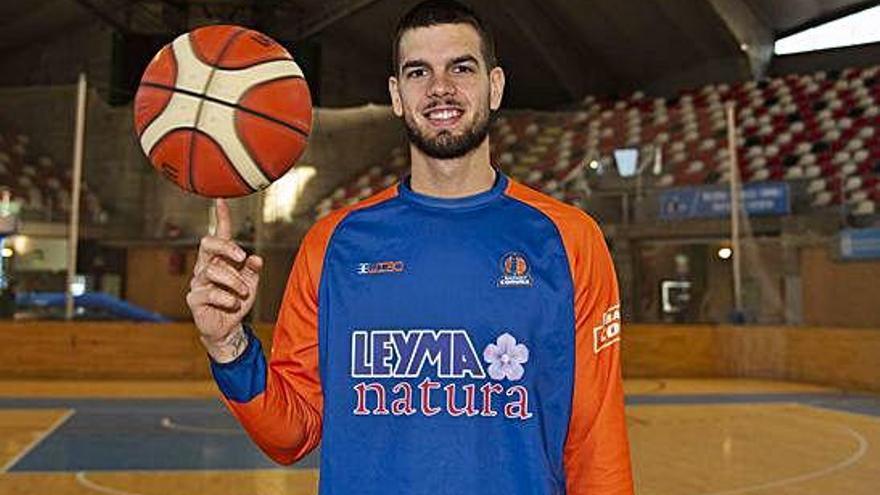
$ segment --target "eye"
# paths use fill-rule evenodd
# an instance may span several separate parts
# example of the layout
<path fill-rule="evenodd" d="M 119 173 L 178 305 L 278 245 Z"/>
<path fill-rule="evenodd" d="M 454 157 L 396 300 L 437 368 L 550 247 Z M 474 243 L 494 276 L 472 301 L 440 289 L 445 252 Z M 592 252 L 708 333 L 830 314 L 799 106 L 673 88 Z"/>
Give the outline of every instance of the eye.
<path fill-rule="evenodd" d="M 406 78 L 411 79 L 422 77 L 426 74 L 426 70 L 422 68 L 417 68 L 411 70 L 406 73 Z"/>
<path fill-rule="evenodd" d="M 475 70 L 472 66 L 465 64 L 458 64 L 460 65 L 455 65 L 453 68 L 453 72 L 456 73 L 471 73 L 475 72 Z"/>

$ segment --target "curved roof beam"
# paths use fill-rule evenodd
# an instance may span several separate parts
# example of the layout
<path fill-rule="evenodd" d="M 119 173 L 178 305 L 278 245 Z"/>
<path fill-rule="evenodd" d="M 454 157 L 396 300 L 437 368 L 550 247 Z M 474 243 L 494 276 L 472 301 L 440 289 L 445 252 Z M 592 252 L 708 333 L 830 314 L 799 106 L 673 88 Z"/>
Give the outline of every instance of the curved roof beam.
<path fill-rule="evenodd" d="M 726 25 L 747 59 L 752 77 L 757 79 L 766 75 L 773 53 L 774 36 L 771 26 L 765 23 L 751 10 L 747 4 L 739 0 L 710 0 L 711 5 Z"/>

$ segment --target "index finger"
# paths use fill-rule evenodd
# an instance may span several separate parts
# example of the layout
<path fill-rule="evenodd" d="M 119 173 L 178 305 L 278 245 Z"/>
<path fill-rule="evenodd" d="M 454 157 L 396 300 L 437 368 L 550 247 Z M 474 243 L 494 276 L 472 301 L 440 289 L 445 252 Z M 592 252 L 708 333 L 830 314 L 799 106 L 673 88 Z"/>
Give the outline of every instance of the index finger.
<path fill-rule="evenodd" d="M 223 198 L 217 198 L 215 202 L 216 226 L 216 237 L 227 240 L 231 238 L 231 229 L 232 229 L 229 209 L 228 205 Z"/>

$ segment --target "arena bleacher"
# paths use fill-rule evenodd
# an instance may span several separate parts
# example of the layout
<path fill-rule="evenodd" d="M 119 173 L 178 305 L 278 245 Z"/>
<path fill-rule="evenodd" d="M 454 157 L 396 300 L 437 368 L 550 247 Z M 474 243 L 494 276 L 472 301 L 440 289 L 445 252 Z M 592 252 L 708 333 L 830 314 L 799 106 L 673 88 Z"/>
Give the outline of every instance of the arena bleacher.
<path fill-rule="evenodd" d="M 25 133 L 0 132 L 0 189 L 9 189 L 12 199 L 20 201 L 22 205 L 22 216 L 27 219 L 50 222 L 64 221 L 70 214 L 71 189 L 70 191 L 72 168 L 66 164 L 58 163 L 49 156 L 35 153 L 31 137 Z M 107 223 L 107 213 L 102 206 L 97 194 L 90 189 L 85 180 L 82 184 L 82 204 L 83 220 L 87 223 L 96 224 Z"/>
<path fill-rule="evenodd" d="M 737 160 L 743 182 L 774 180 L 803 181 L 814 208 L 845 206 L 853 216 L 876 215 L 880 197 L 880 66 L 786 76 L 736 84 L 707 85 L 671 98 L 650 98 L 640 91 L 620 100 L 585 99 L 576 110 L 556 112 L 508 112 L 496 119 L 491 130 L 494 160 L 519 180 L 566 202 L 577 202 L 582 192 L 572 185 L 590 159 L 607 159 L 617 147 L 662 147 L 664 172 L 652 181 L 655 188 L 724 183 L 730 176 L 724 102 L 735 101 L 738 133 Z M 386 163 L 374 165 L 347 185 L 341 186 L 316 205 L 317 217 L 364 198 L 393 183 L 406 169 L 405 149 L 395 147 Z"/>

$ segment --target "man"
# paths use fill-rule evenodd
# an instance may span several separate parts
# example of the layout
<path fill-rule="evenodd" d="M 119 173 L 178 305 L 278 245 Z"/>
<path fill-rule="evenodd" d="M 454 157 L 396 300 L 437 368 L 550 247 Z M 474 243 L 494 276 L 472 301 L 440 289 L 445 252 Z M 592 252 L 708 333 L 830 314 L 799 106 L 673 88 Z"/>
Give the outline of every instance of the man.
<path fill-rule="evenodd" d="M 358 204 L 335 212 L 315 223 L 303 240 L 288 282 L 275 330 L 269 363 L 262 356 L 260 341 L 240 322 L 253 303 L 263 260 L 246 254 L 229 239 L 230 223 L 227 205 L 218 200 L 218 235 L 203 239 L 188 301 L 212 362 L 214 376 L 228 406 L 260 448 L 279 463 L 294 463 L 321 443 L 320 494 L 556 494 L 581 495 L 632 494 L 632 485 L 619 362 L 620 316 L 615 272 L 600 230 L 586 214 L 514 182 L 491 166 L 487 133 L 491 113 L 500 107 L 505 81 L 484 26 L 470 10 L 450 0 L 432 0 L 415 6 L 400 22 L 395 42 L 395 70 L 388 83 L 394 113 L 405 121 L 411 145 L 411 177 Z"/>

